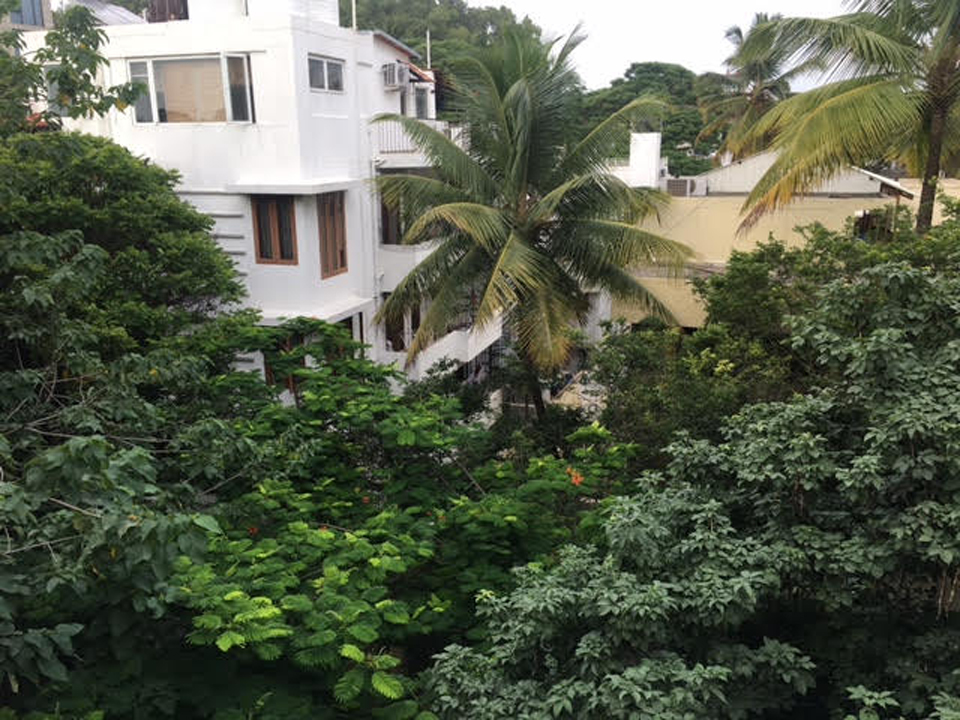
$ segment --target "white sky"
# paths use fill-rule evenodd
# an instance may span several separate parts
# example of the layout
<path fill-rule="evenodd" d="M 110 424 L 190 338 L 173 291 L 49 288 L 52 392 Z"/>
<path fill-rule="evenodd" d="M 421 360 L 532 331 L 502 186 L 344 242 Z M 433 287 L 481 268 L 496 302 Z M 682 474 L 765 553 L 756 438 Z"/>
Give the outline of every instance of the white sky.
<path fill-rule="evenodd" d="M 723 60 L 729 56 L 731 47 L 724 37 L 725 30 L 732 25 L 748 27 L 755 12 L 780 13 L 786 16 L 833 16 L 844 12 L 843 0 L 579 0 L 467 0 L 472 6 L 507 5 L 520 18 L 528 14 L 549 36 L 566 35 L 581 21 L 588 38 L 574 54 L 573 59 L 587 87 L 593 89 L 606 86 L 613 79 L 620 76 L 632 62 L 657 61 L 681 64 L 697 73 L 723 70 Z"/>

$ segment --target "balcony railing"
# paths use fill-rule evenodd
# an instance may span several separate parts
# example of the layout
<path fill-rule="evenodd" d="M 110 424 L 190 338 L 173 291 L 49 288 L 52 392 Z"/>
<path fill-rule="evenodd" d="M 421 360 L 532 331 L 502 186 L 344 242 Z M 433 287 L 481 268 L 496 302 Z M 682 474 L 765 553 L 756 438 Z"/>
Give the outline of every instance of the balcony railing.
<path fill-rule="evenodd" d="M 419 153 L 420 149 L 414 142 L 400 123 L 394 122 L 385 122 L 377 124 L 378 134 L 378 145 L 380 154 L 399 154 L 403 153 L 412 154 Z M 462 145 L 463 139 L 463 133 L 460 127 L 441 120 L 420 120 L 451 139 L 458 144 Z"/>

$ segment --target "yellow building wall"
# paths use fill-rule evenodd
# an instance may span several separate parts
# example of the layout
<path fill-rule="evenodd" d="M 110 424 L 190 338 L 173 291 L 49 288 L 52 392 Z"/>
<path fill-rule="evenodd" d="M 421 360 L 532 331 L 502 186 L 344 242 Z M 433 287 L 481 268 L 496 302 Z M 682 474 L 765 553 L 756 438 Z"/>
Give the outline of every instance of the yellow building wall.
<path fill-rule="evenodd" d="M 891 198 L 875 197 L 831 198 L 814 196 L 798 200 L 783 211 L 766 216 L 746 233 L 738 234 L 744 196 L 673 197 L 658 221 L 647 223 L 648 230 L 688 246 L 694 253 L 692 262 L 698 264 L 725 264 L 734 250 L 749 251 L 772 236 L 790 246 L 802 244 L 802 236 L 794 229 L 818 222 L 833 230 L 840 230 L 848 218 L 860 211 L 883 207 L 893 202 Z M 638 270 L 637 277 L 671 313 L 675 322 L 684 327 L 701 326 L 705 320 L 705 311 L 686 280 L 646 276 Z M 647 315 L 645 311 L 632 303 L 614 300 L 611 318 L 637 322 Z M 916 180 L 906 180 L 901 183 L 916 194 L 914 200 L 903 202 L 916 212 L 921 184 Z M 960 197 L 960 180 L 948 180 L 943 183 L 943 190 L 950 196 Z M 941 215 L 938 207 L 934 222 L 940 222 Z"/>

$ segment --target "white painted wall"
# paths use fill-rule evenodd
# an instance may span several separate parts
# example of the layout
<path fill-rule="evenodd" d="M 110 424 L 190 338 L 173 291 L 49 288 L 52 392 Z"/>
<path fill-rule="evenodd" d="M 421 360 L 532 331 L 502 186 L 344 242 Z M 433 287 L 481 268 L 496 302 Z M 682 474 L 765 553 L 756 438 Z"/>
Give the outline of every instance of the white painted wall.
<path fill-rule="evenodd" d="M 768 152 L 707 172 L 697 177 L 697 193 L 703 192 L 707 194 L 749 194 L 763 176 L 772 166 L 776 159 L 776 153 Z M 879 183 L 871 180 L 859 173 L 851 170 L 839 174 L 821 187 L 816 189 L 813 194 L 837 194 L 863 195 L 879 193 Z"/>
<path fill-rule="evenodd" d="M 632 133 L 630 137 L 630 153 L 628 165 L 611 168 L 611 172 L 631 187 L 638 188 L 657 188 L 660 181 L 662 135 L 658 133 Z"/>
<path fill-rule="evenodd" d="M 380 206 L 370 181 L 377 171 L 377 149 L 371 119 L 382 112 L 400 112 L 400 91 L 384 87 L 381 69 L 385 63 L 410 62 L 413 58 L 399 46 L 377 34 L 339 27 L 337 0 L 193 0 L 188 21 L 108 27 L 102 83 L 112 85 L 130 81 L 130 61 L 190 56 L 248 55 L 250 59 L 255 123 L 137 123 L 132 108 L 100 118 L 67 122 L 68 128 L 107 136 L 136 153 L 181 173 L 180 194 L 215 220 L 215 238 L 232 257 L 247 286 L 250 306 L 260 309 L 267 324 L 300 314 L 333 322 L 363 312 L 364 339 L 372 345 L 372 357 L 389 362 L 381 332 L 372 322 L 382 292 L 391 290 L 415 264 L 429 255 L 429 248 L 399 249 L 380 246 Z M 294 194 L 298 262 L 294 265 L 264 264 L 256 262 L 251 194 Z M 329 278 L 321 278 L 317 193 L 345 191 L 348 272 Z M 312 90 L 309 85 L 308 58 L 311 54 L 344 62 L 344 91 Z M 471 359 L 499 338 L 499 327 L 470 337 L 443 339 L 431 357 L 451 348 L 456 359 Z M 435 117 L 435 91 L 432 83 L 417 83 L 428 90 L 428 116 Z M 43 33 L 30 33 L 27 41 L 32 50 L 43 44 Z M 416 115 L 412 82 L 406 105 L 407 115 Z M 430 365 L 427 359 L 417 364 L 418 374 Z M 422 168 L 425 161 L 414 156 L 412 166 Z"/>

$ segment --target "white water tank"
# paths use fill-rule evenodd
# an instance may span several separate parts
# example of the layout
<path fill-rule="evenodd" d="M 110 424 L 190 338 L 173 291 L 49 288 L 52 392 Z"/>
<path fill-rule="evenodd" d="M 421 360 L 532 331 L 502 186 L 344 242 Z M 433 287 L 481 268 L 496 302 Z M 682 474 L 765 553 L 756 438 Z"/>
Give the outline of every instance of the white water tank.
<path fill-rule="evenodd" d="M 631 179 L 630 184 L 634 187 L 658 187 L 660 178 L 661 156 L 661 134 L 657 132 L 650 132 L 646 133 L 632 133 L 630 139 L 629 175 Z"/>

